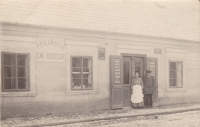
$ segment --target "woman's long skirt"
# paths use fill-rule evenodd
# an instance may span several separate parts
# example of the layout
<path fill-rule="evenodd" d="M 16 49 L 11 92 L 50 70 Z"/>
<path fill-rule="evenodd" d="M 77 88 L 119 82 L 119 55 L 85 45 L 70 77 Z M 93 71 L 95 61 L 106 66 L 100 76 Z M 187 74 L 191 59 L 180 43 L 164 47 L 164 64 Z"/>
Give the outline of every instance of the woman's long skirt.
<path fill-rule="evenodd" d="M 133 108 L 143 108 L 144 106 L 143 97 L 145 96 L 143 94 L 141 85 L 133 85 L 132 92 L 132 94 L 131 99 Z"/>

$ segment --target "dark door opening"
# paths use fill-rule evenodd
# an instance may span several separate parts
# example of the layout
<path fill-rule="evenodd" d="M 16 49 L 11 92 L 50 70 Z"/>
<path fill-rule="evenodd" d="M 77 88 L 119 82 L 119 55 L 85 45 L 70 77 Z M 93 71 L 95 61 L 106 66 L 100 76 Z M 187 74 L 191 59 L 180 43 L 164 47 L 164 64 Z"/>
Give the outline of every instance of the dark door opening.
<path fill-rule="evenodd" d="M 156 106 L 158 105 L 158 62 L 157 58 L 150 58 L 145 55 L 126 54 L 122 54 L 122 56 L 117 56 L 115 55 L 111 56 L 111 62 L 110 66 L 111 70 L 111 96 L 111 109 L 117 109 L 125 107 L 130 107 L 131 105 L 131 100 L 132 88 L 131 90 L 132 79 L 135 74 L 135 71 L 138 71 L 144 83 L 144 81 L 147 68 L 148 69 L 152 71 L 151 75 L 155 77 L 155 81 L 156 85 L 155 91 L 153 95 L 153 105 Z"/>
<path fill-rule="evenodd" d="M 123 105 L 124 107 L 128 107 L 131 106 L 131 100 L 132 88 L 131 90 L 132 78 L 134 77 L 135 73 L 135 71 L 138 71 L 140 75 L 140 76 L 143 80 L 144 76 L 144 58 L 140 57 L 134 57 L 128 56 L 124 56 L 123 59 L 123 78 L 122 76 L 123 80 Z"/>

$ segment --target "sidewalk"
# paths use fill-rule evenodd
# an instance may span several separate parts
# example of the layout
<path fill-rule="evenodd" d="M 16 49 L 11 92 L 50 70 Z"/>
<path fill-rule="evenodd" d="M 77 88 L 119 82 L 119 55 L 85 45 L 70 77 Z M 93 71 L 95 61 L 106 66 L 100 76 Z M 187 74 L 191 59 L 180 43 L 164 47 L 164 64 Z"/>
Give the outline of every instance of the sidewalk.
<path fill-rule="evenodd" d="M 85 122 L 101 120 L 105 120 L 118 118 L 129 117 L 145 116 L 152 115 L 157 115 L 173 113 L 188 111 L 196 110 L 200 110 L 200 103 L 192 103 L 190 104 L 179 104 L 167 106 L 160 106 L 149 109 L 137 109 L 127 108 L 116 110 L 112 110 L 98 111 L 86 113 L 74 114 L 69 114 L 61 116 L 48 115 L 44 116 L 27 117 L 19 118 L 9 118 L 5 120 L 1 120 L 1 126 L 4 127 L 36 127 L 49 126 L 74 123 Z"/>

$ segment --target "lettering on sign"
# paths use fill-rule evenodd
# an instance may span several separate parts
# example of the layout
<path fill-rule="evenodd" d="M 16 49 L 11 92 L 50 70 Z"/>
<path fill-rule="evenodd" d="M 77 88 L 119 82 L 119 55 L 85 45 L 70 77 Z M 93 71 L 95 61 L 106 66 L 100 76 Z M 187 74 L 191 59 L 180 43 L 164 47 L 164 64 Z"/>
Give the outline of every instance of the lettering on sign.
<path fill-rule="evenodd" d="M 114 83 L 116 84 L 120 84 L 121 83 L 121 79 L 120 81 L 121 78 L 121 74 L 120 76 L 121 73 L 120 70 L 121 72 L 120 67 L 120 59 L 114 59 Z"/>
<path fill-rule="evenodd" d="M 189 68 L 200 68 L 200 51 L 191 50 L 189 51 L 188 52 L 186 56 L 186 67 Z"/>
<path fill-rule="evenodd" d="M 120 69 L 115 69 L 115 71 L 120 71 Z"/>
<path fill-rule="evenodd" d="M 154 50 L 154 54 L 162 54 L 162 49 L 160 48 L 155 48 Z"/>
<path fill-rule="evenodd" d="M 38 38 L 38 40 L 35 44 L 35 49 L 36 53 L 35 55 L 36 57 L 36 61 L 54 62 L 65 62 L 65 46 L 64 39 L 59 39 L 55 38 L 57 39 L 41 38 L 42 37 Z"/>
<path fill-rule="evenodd" d="M 61 49 L 59 50 L 64 50 L 65 49 L 65 45 L 61 43 L 56 41 L 56 40 L 51 39 L 49 40 L 44 40 L 37 42 L 36 41 L 36 46 L 38 49 L 41 48 L 49 46 L 51 46 Z"/>
<path fill-rule="evenodd" d="M 114 77 L 119 79 L 120 77 L 121 76 L 116 76 Z"/>
<path fill-rule="evenodd" d="M 120 83 L 120 81 L 116 81 L 115 79 L 115 83 L 118 84 Z"/>
<path fill-rule="evenodd" d="M 151 61 L 150 59 L 149 64 L 149 70 L 153 71 L 151 73 L 152 76 L 155 76 L 156 69 L 156 65 L 155 61 Z"/>
<path fill-rule="evenodd" d="M 120 75 L 120 72 L 115 72 L 115 75 Z"/>
<path fill-rule="evenodd" d="M 120 66 L 115 65 L 115 68 L 120 68 Z"/>

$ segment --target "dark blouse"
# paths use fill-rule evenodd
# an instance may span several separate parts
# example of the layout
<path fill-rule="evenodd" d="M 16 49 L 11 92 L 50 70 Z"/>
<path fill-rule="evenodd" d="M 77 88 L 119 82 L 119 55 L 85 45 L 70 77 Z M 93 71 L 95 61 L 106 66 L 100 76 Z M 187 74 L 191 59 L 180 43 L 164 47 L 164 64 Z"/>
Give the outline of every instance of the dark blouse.
<path fill-rule="evenodd" d="M 141 85 L 143 88 L 143 82 L 141 78 L 136 78 L 134 77 L 132 81 L 132 86 L 138 84 L 136 85 Z"/>

